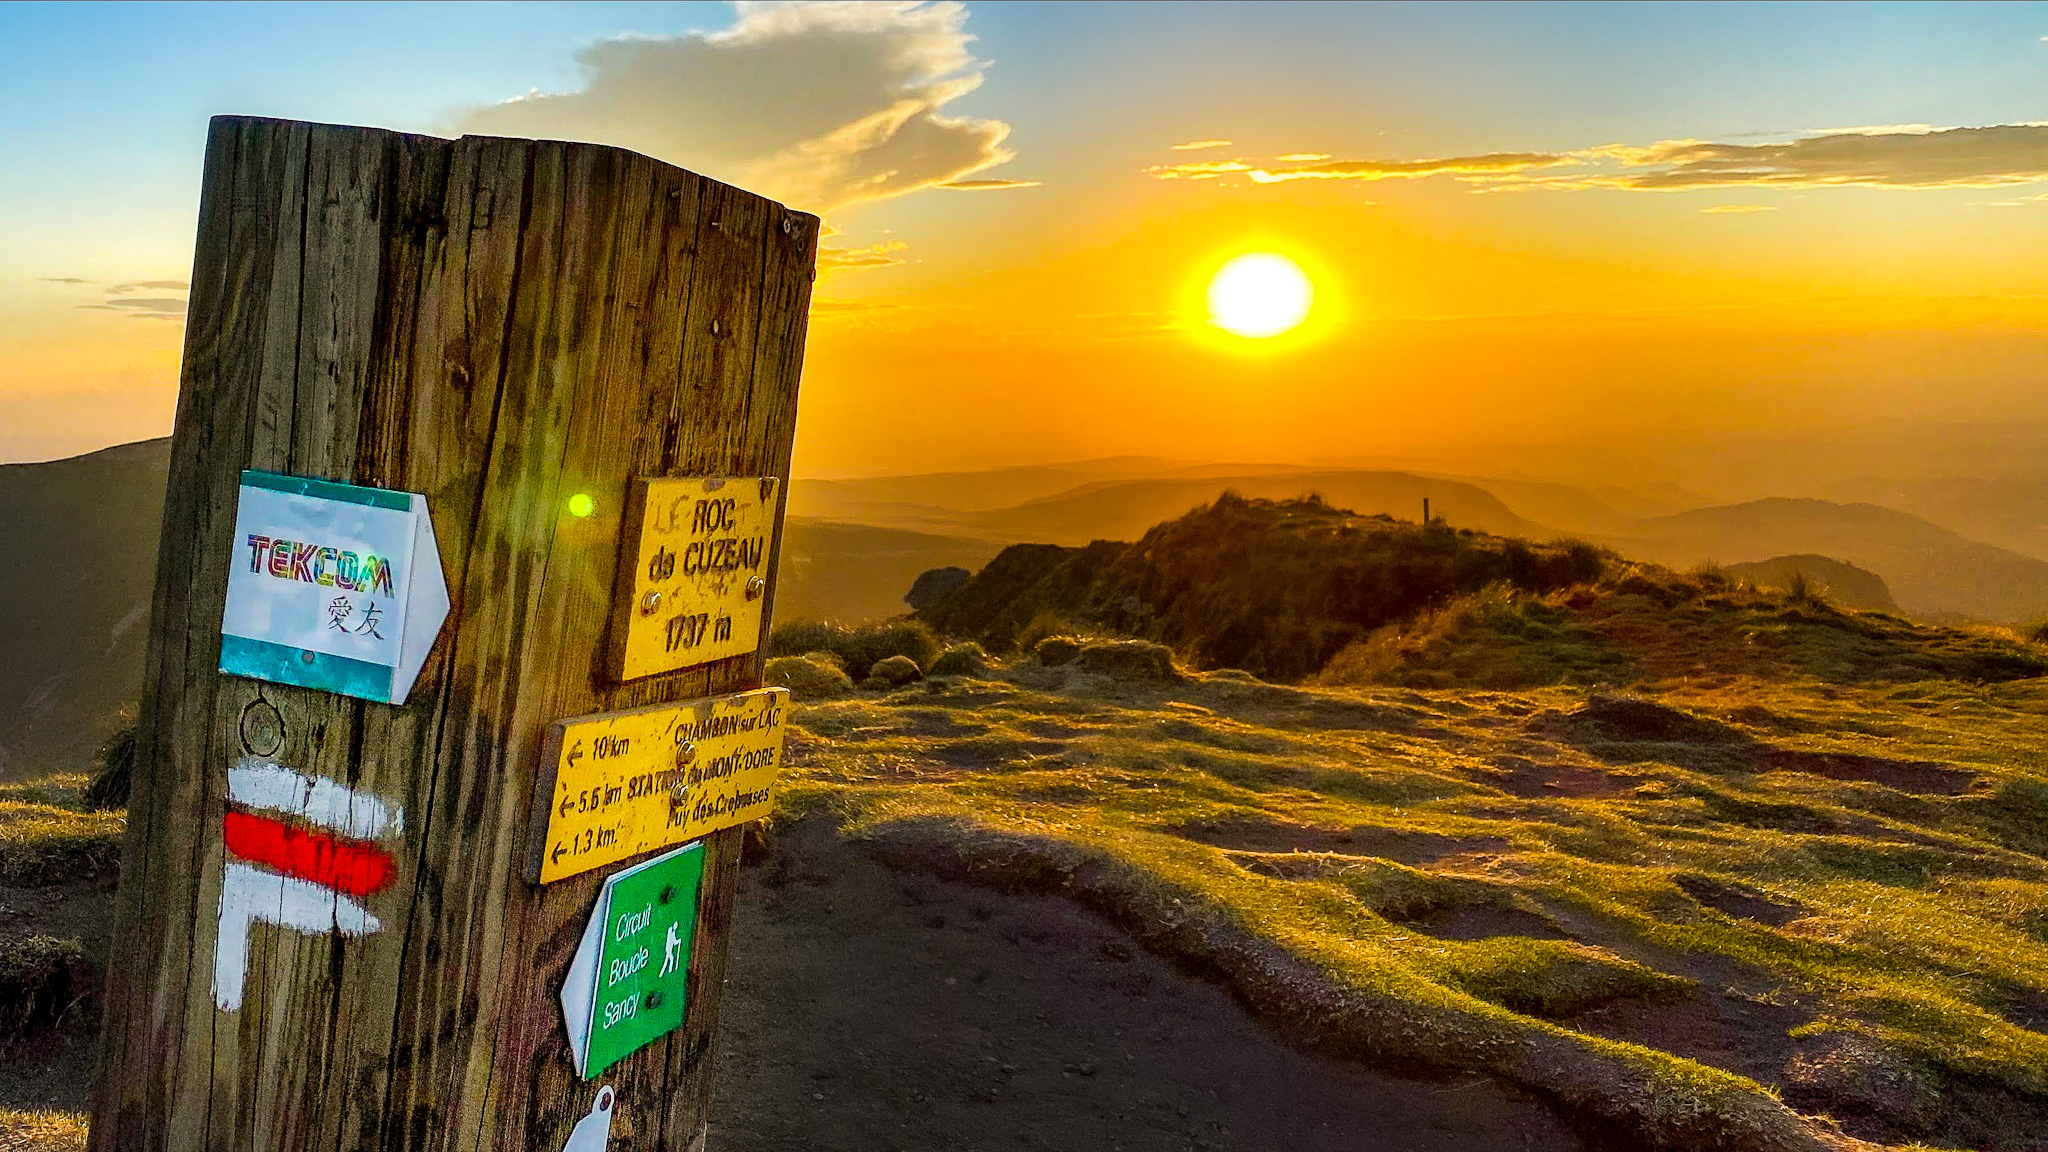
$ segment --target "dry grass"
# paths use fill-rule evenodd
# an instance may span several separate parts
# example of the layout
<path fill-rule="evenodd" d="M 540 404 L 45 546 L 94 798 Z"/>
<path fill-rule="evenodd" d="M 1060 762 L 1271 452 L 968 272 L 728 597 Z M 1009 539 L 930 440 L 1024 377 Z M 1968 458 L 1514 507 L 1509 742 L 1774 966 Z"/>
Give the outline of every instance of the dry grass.
<path fill-rule="evenodd" d="M 2032 750 L 2048 741 L 2048 684 L 1917 681 L 1855 685 L 1723 677 L 1708 685 L 1675 683 L 1654 699 L 1594 699 L 1559 687 L 1519 691 L 1293 690 L 1226 671 L 1167 685 L 1022 665 L 993 679 L 937 684 L 801 709 L 788 814 L 827 816 L 901 860 L 1072 895 L 1123 921 L 1143 941 L 1220 973 L 1252 1004 L 1349 1055 L 1490 1073 L 1530 1087 L 1650 1148 L 1846 1147 L 1822 1111 L 1869 1139 L 2013 1149 L 2048 1113 L 2048 971 L 2048 773 Z M 1701 1041 L 1702 1021 L 1761 1020 L 1740 1036 Z"/>
<path fill-rule="evenodd" d="M 0 1109 L 0 1152 L 82 1152 L 86 1145 L 88 1131 L 86 1116 L 76 1113 L 35 1110 Z"/>
<path fill-rule="evenodd" d="M 125 819 L 123 812 L 88 812 L 83 794 L 89 779 L 82 775 L 59 775 L 28 784 L 0 785 L 0 884 L 28 886 L 66 882 L 111 879 L 118 875 Z"/>

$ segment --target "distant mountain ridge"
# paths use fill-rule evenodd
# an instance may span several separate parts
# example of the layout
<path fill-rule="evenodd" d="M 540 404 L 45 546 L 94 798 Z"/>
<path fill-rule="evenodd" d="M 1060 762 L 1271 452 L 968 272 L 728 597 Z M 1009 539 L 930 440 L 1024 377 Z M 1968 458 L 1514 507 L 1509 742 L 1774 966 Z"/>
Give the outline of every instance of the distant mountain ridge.
<path fill-rule="evenodd" d="M 93 751 L 122 723 L 121 709 L 139 699 L 170 442 L 160 439 L 117 446 L 82 456 L 40 463 L 0 465 L 0 532 L 16 546 L 0 550 L 0 724 L 0 779 L 43 771 L 84 769 Z"/>
<path fill-rule="evenodd" d="M 1796 553 L 1815 553 L 1834 557 L 1881 575 L 1903 611 L 1928 618 L 1976 618 L 2004 622 L 2031 621 L 2048 615 L 2048 562 L 1975 541 L 1912 515 L 1871 504 L 1842 504 L 1810 498 L 1770 498 L 1739 504 L 1707 508 L 1637 522 L 1627 534 L 1601 540 L 1626 554 L 1681 568 L 1702 562 L 1730 563 Z"/>
<path fill-rule="evenodd" d="M 1538 541 L 1570 532 L 1634 557 L 1682 567 L 1708 560 L 1732 565 L 1806 553 L 1834 558 L 1879 576 L 1903 611 L 1926 618 L 2022 622 L 2048 616 L 2048 562 L 1978 540 L 1918 516 L 1872 504 L 1777 498 L 1644 516 L 1690 494 L 1666 485 L 1571 486 L 1524 477 L 1487 479 L 1397 471 L 1184 462 L 1120 456 L 1075 464 L 850 481 L 800 481 L 792 485 L 777 615 L 856 619 L 903 612 L 901 597 L 921 570 L 955 565 L 977 568 L 1005 544 L 1027 541 L 1081 545 L 1098 538 L 1132 540 L 1231 489 L 1246 497 L 1284 500 L 1314 492 L 1341 509 L 1418 523 L 1423 497 L 1449 526 Z M 17 546 L 0 553 L 0 774 L 81 767 L 138 695 L 169 445 L 160 438 L 57 461 L 0 466 L 0 527 Z M 2025 527 L 2030 487 L 2014 480 L 1986 516 Z M 1926 490 L 1963 505 L 1985 488 L 1960 483 Z"/>

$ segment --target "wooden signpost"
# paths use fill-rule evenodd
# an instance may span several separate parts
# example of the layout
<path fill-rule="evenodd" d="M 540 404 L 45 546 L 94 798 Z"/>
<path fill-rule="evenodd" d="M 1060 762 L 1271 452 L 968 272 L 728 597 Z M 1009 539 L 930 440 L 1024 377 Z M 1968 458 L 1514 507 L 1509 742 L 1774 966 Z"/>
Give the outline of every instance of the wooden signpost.
<path fill-rule="evenodd" d="M 179 1151 L 701 1148 L 741 829 L 757 811 L 774 692 L 758 694 L 818 229 L 815 218 L 630 152 L 599 146 L 491 138 L 453 140 L 253 118 L 216 118 L 209 138 L 184 361 L 91 1139 L 98 1152 Z M 562 769 L 562 735 L 625 728 L 656 712 L 700 728 L 682 771 L 639 786 L 665 821 L 592 819 L 588 861 L 538 880 L 559 792 L 593 764 Z M 395 588 L 418 549 L 359 506 L 416 515 L 445 578 L 446 622 L 432 581 Z M 643 620 L 661 651 L 630 665 Z M 573 1047 L 570 1001 L 589 1010 Z M 595 853 L 600 823 L 623 853 Z M 574 972 L 593 925 L 605 938 Z"/>

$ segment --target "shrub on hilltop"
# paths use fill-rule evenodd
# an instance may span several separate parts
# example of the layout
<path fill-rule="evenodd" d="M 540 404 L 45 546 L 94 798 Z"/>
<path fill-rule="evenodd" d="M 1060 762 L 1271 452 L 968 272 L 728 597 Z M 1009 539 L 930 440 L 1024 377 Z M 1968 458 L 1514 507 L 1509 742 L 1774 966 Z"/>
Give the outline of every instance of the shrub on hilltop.
<path fill-rule="evenodd" d="M 928 669 L 944 647 L 929 625 L 914 618 L 894 618 L 848 626 L 832 622 L 794 621 L 777 627 L 770 636 L 769 657 L 802 656 L 829 653 L 838 659 L 841 670 L 855 682 L 865 681 L 876 664 L 892 656 L 905 656 L 920 669 Z"/>

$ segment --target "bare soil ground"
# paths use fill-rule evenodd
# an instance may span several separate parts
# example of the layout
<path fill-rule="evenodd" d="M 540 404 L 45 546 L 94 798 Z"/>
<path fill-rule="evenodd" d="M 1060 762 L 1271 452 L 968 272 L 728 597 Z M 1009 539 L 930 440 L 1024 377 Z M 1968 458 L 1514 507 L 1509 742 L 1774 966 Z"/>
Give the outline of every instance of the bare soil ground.
<path fill-rule="evenodd" d="M 1410 1080 L 1310 1054 L 1257 1023 L 1228 994 L 1145 953 L 1119 930 L 1063 898 L 1014 895 L 885 867 L 816 823 L 777 837 L 764 862 L 745 871 L 718 1058 L 717 1104 L 709 1148 L 717 1152 L 1075 1149 L 1133 1152 L 1228 1149 L 1316 1152 L 1559 1152 L 1587 1147 L 1536 1101 L 1486 1079 Z"/>

